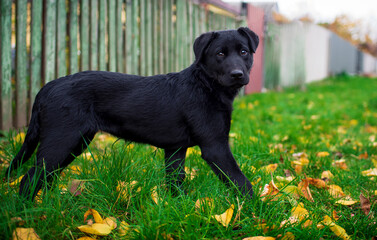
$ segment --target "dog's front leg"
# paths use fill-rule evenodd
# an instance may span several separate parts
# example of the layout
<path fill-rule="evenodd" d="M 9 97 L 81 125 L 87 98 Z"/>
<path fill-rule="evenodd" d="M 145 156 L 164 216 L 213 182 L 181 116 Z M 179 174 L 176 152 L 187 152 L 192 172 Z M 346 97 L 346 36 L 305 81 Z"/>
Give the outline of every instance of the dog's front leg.
<path fill-rule="evenodd" d="M 181 187 L 185 178 L 185 169 L 184 171 L 185 157 L 187 148 L 182 148 L 178 149 L 165 149 L 165 159 L 167 179 L 167 184 L 173 194 L 173 195 L 177 195 L 180 190 L 182 190 Z"/>
<path fill-rule="evenodd" d="M 247 178 L 242 172 L 234 158 L 232 153 L 227 142 L 223 142 L 225 143 L 210 144 L 210 146 L 201 146 L 202 155 L 203 159 L 207 162 L 215 173 L 220 179 L 222 181 L 229 186 L 234 185 L 241 191 L 243 195 L 248 195 L 251 197 L 253 196 L 253 192 L 251 183 Z"/>

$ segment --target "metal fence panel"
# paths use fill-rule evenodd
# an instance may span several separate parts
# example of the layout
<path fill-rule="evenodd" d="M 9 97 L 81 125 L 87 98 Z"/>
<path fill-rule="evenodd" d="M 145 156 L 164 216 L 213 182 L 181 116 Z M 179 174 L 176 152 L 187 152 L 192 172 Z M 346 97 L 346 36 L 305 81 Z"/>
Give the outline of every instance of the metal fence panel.
<path fill-rule="evenodd" d="M 329 67 L 329 74 L 333 75 L 338 74 L 345 72 L 351 74 L 357 74 L 357 49 L 347 41 L 341 38 L 335 34 L 331 32 L 330 41 Z"/>

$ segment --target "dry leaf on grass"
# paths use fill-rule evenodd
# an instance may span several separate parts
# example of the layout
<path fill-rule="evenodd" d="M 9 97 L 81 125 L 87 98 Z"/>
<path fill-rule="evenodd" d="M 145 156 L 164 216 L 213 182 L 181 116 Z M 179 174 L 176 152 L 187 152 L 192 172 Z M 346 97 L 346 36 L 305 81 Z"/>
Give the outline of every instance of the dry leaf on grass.
<path fill-rule="evenodd" d="M 330 155 L 328 152 L 324 151 L 323 152 L 319 152 L 317 153 L 317 157 L 326 157 Z"/>
<path fill-rule="evenodd" d="M 369 170 L 362 171 L 362 175 L 365 176 L 371 177 L 376 176 L 377 176 L 377 168 L 372 168 L 374 169 L 367 169 Z"/>
<path fill-rule="evenodd" d="M 349 234 L 348 236 L 345 230 L 345 229 L 338 225 L 334 223 L 330 217 L 326 215 L 324 218 L 324 220 L 320 222 L 317 226 L 319 228 L 323 228 L 323 226 L 328 226 L 332 232 L 333 232 L 339 237 L 345 240 L 349 240 L 350 239 Z"/>
<path fill-rule="evenodd" d="M 13 232 L 12 236 L 12 240 L 40 240 L 40 238 L 37 234 L 33 228 L 16 228 Z"/>
<path fill-rule="evenodd" d="M 229 209 L 227 209 L 223 214 L 217 215 L 212 216 L 220 223 L 225 227 L 229 227 L 228 226 L 232 218 L 234 211 L 234 204 L 232 204 Z"/>
<path fill-rule="evenodd" d="M 274 183 L 273 178 L 270 183 L 265 185 L 262 192 L 260 196 L 263 202 L 264 201 L 268 200 L 275 201 L 276 201 L 280 195 L 279 192 L 280 192 L 276 185 Z"/>
<path fill-rule="evenodd" d="M 345 197 L 340 199 L 335 202 L 335 204 L 345 205 L 346 206 L 354 205 L 354 204 L 358 203 L 358 201 L 351 198 L 352 197 L 347 196 Z"/>
<path fill-rule="evenodd" d="M 304 204 L 303 203 L 299 203 L 298 205 L 291 210 L 291 216 L 286 220 L 282 221 L 280 227 L 282 227 L 288 223 L 291 224 L 298 223 L 308 218 L 309 216 L 309 212 L 304 208 Z M 303 224 L 305 226 L 303 227 L 307 227 L 312 224 L 311 223 L 311 222 L 312 221 L 308 220 Z"/>
<path fill-rule="evenodd" d="M 371 204 L 368 198 L 367 198 L 361 193 L 359 197 L 360 199 L 361 208 L 365 215 L 369 215 L 371 207 Z"/>
<path fill-rule="evenodd" d="M 304 179 L 298 184 L 298 188 L 301 192 L 304 197 L 308 200 L 312 202 L 314 202 L 314 200 L 311 194 L 309 187 L 309 183 L 308 179 Z"/>
<path fill-rule="evenodd" d="M 337 185 L 333 185 L 335 184 L 331 185 L 328 185 L 328 191 L 333 198 L 339 198 L 346 197 L 346 196 L 342 190 L 342 188 Z"/>
<path fill-rule="evenodd" d="M 271 164 L 264 166 L 263 166 L 259 169 L 267 174 L 269 174 L 273 172 L 277 169 L 278 165 L 276 162 L 275 164 Z"/>
<path fill-rule="evenodd" d="M 348 170 L 348 165 L 347 167 L 346 160 L 344 159 L 339 159 L 341 160 L 336 160 L 333 162 L 334 163 L 332 164 L 338 168 L 342 169 L 343 170 Z"/>
<path fill-rule="evenodd" d="M 329 171 L 324 171 L 323 173 L 322 171 L 321 178 L 322 179 L 331 179 L 335 176 Z"/>
<path fill-rule="evenodd" d="M 198 199 L 195 204 L 195 207 L 196 211 L 201 211 L 205 212 L 212 209 L 214 206 L 214 200 L 208 197 L 206 197 L 204 198 Z"/>

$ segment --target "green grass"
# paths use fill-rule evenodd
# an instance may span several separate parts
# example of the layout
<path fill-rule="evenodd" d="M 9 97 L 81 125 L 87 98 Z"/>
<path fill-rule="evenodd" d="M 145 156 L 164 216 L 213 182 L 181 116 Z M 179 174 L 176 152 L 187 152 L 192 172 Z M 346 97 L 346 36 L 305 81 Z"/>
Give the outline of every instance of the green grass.
<path fill-rule="evenodd" d="M 83 224 L 84 214 L 90 207 L 96 210 L 104 217 L 115 217 L 118 222 L 124 221 L 131 225 L 127 238 L 143 239 L 237 239 L 255 236 L 268 236 L 279 238 L 290 232 L 298 239 L 338 239 L 328 226 L 319 229 L 317 225 L 327 215 L 331 217 L 334 210 L 340 218 L 334 222 L 346 230 L 352 239 L 370 239 L 377 234 L 376 194 L 377 186 L 376 177 L 364 177 L 361 172 L 374 167 L 372 159 L 377 159 L 377 79 L 341 76 L 309 85 L 304 92 L 290 89 L 277 93 L 256 94 L 240 98 L 235 101 L 230 141 L 232 151 L 244 172 L 254 184 L 255 195 L 252 200 L 245 199 L 234 191 L 229 191 L 217 178 L 200 157 L 199 148 L 187 157 L 186 165 L 198 172 L 192 180 L 186 179 L 184 187 L 188 194 L 173 197 L 165 190 L 163 151 L 146 145 L 132 144 L 120 140 L 114 143 L 114 139 L 98 139 L 89 146 L 89 155 L 80 157 L 72 164 L 81 168 L 80 173 L 66 169 L 51 189 L 44 189 L 41 200 L 25 204 L 18 198 L 17 187 L 9 187 L 8 183 L 25 173 L 31 165 L 30 161 L 0 185 L 0 239 L 9 239 L 16 227 L 33 228 L 42 239 L 76 239 L 85 235 L 76 228 Z M 271 175 L 261 170 L 263 166 L 275 163 L 279 165 L 273 173 L 274 181 L 280 190 L 289 185 L 297 186 L 304 177 L 320 178 L 323 171 L 330 170 L 335 177 L 327 184 L 336 184 L 353 199 L 358 200 L 361 193 L 371 201 L 371 214 L 367 217 L 360 207 L 360 203 L 350 206 L 338 205 L 328 191 L 310 186 L 314 203 L 303 197 L 296 199 L 284 193 L 275 201 L 260 201 L 261 188 L 271 181 Z M 4 174 L 6 166 L 20 147 L 20 142 L 15 140 L 16 133 L 11 132 L 2 140 L 0 150 L 0 174 Z M 309 213 L 308 219 L 313 223 L 308 227 L 304 227 L 302 222 L 280 227 L 281 222 L 288 219 L 298 202 L 302 202 Z M 232 203 L 236 206 L 229 227 L 222 226 L 211 216 L 225 212 Z M 300 174 L 296 173 L 291 163 L 294 153 L 305 152 L 309 161 Z M 81 194 L 74 196 L 68 192 L 60 192 L 64 185 L 68 190 L 71 179 L 82 179 L 84 187 Z M 202 197 L 214 198 L 214 205 L 205 211 L 195 211 L 195 202 Z M 117 189 L 118 181 L 130 182 L 137 181 L 136 186 L 127 188 L 125 197 L 120 197 Z M 296 178 L 290 183 L 280 183 L 275 176 L 284 176 L 287 169 Z M 343 170 L 333 165 L 334 160 L 345 159 L 349 170 Z M 157 205 L 150 196 L 155 185 L 162 201 Z M 121 238 L 116 228 L 111 234 L 100 239 Z M 331 153 L 326 157 L 317 157 L 318 151 Z M 23 222 L 14 221 L 15 216 L 21 218 Z M 366 154 L 366 159 L 359 159 L 360 154 Z M 234 221 L 237 212 L 241 217 Z M 258 223 L 266 224 L 258 228 Z"/>

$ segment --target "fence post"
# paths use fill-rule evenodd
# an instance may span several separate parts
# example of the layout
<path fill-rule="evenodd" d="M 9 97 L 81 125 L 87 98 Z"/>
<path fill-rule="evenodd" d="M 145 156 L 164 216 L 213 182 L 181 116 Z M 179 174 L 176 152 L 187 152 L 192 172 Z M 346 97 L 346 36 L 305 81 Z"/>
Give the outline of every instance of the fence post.
<path fill-rule="evenodd" d="M 67 75 L 66 58 L 66 5 L 66 1 L 64 0 L 58 0 L 57 7 L 56 12 L 57 10 L 56 33 L 56 49 L 57 53 L 56 60 L 56 78 L 61 77 Z M 33 3 L 35 2 L 34 0 Z"/>
<path fill-rule="evenodd" d="M 15 118 L 15 126 L 19 128 L 26 125 L 27 115 L 27 78 L 26 66 L 27 62 L 26 37 L 26 28 L 27 6 L 27 0 L 17 0 L 16 5 L 16 87 L 16 97 L 15 101 L 16 105 Z"/>
<path fill-rule="evenodd" d="M 77 10 L 78 4 L 77 0 L 70 0 L 69 13 L 69 58 L 70 70 L 70 74 L 76 73 L 78 70 L 78 62 L 77 51 L 78 53 L 77 44 Z"/>
<path fill-rule="evenodd" d="M 38 92 L 41 87 L 42 79 L 41 71 L 42 43 L 42 1 L 32 1 L 31 10 L 31 19 L 32 17 L 31 26 L 31 32 L 30 67 L 30 96 L 28 117 L 30 117 L 33 102 Z"/>
<path fill-rule="evenodd" d="M 89 26 L 89 4 L 88 0 L 81 0 L 80 7 L 80 54 L 81 66 L 80 70 L 82 71 L 89 70 L 89 28 L 95 26 Z"/>
<path fill-rule="evenodd" d="M 90 3 L 90 69 L 93 70 L 97 70 L 98 68 L 98 19 L 97 21 L 98 1 L 96 0 L 91 0 Z"/>
<path fill-rule="evenodd" d="M 45 0 L 45 8 L 44 31 L 44 47 L 43 45 L 44 51 L 44 79 L 45 83 L 49 82 L 55 78 L 55 67 L 56 53 L 55 55 L 56 47 L 56 0 Z"/>
<path fill-rule="evenodd" d="M 0 18 L 1 36 L 1 45 L 0 74 L 1 78 L 0 87 L 0 126 L 2 130 L 9 130 L 12 126 L 12 97 L 11 74 L 12 69 L 11 62 L 11 37 L 12 29 L 11 25 L 12 5 L 12 1 L 0 1 L 0 8 L 1 14 Z"/>

